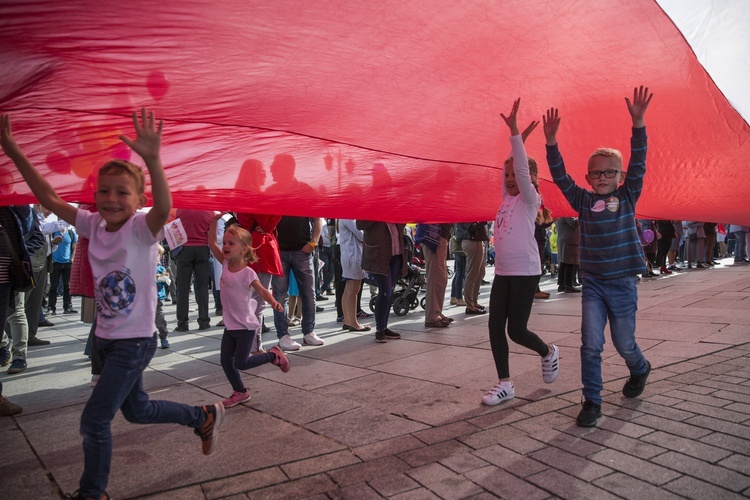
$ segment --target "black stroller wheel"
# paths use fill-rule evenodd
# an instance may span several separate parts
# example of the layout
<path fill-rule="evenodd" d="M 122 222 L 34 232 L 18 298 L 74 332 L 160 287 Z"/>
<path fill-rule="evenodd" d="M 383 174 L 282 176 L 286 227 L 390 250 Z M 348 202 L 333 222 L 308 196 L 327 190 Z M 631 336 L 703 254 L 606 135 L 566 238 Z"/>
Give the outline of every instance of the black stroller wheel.
<path fill-rule="evenodd" d="M 426 297 L 422 297 L 420 301 L 420 305 L 422 309 L 426 309 Z"/>
<path fill-rule="evenodd" d="M 394 313 L 398 316 L 404 316 L 408 313 L 409 309 L 409 303 L 404 297 L 399 297 L 394 300 L 393 305 L 393 309 Z"/>
<path fill-rule="evenodd" d="M 373 312 L 374 314 L 375 310 L 375 303 L 377 298 L 377 294 L 376 294 L 372 296 L 369 302 L 369 307 L 372 313 Z"/>

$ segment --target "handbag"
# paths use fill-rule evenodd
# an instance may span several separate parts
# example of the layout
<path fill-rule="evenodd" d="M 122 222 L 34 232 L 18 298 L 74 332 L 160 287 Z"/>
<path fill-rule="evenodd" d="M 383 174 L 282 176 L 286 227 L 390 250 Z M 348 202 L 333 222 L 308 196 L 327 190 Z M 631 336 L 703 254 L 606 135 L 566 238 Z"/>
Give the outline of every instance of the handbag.
<path fill-rule="evenodd" d="M 0 229 L 3 233 L 3 237 L 11 255 L 11 260 L 9 268 L 10 280 L 13 289 L 19 292 L 27 292 L 33 289 L 35 284 L 30 262 L 21 261 L 12 244 L 5 228 L 0 224 Z"/>
<path fill-rule="evenodd" d="M 457 255 L 466 255 L 462 248 L 461 241 L 454 236 L 451 236 L 449 243 L 449 249 L 452 254 Z"/>

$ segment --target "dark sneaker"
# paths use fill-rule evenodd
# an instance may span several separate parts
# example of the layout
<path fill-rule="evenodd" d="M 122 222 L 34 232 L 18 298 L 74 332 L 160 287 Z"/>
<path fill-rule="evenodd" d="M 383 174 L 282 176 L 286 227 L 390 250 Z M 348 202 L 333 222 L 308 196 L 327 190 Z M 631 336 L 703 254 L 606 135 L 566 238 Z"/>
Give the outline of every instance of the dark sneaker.
<path fill-rule="evenodd" d="M 160 345 L 162 349 L 167 349 L 171 346 L 166 338 L 160 340 Z"/>
<path fill-rule="evenodd" d="M 78 314 L 78 311 L 72 308 L 65 308 L 64 310 L 64 314 Z"/>
<path fill-rule="evenodd" d="M 213 451 L 217 443 L 219 430 L 224 421 L 225 409 L 222 403 L 215 403 L 217 404 L 203 406 L 202 409 L 206 415 L 206 421 L 200 428 L 196 428 L 194 432 L 202 439 L 202 451 L 204 455 L 210 455 Z"/>
<path fill-rule="evenodd" d="M 176 332 L 185 332 L 189 331 L 189 327 L 186 325 L 179 325 L 173 330 Z"/>
<path fill-rule="evenodd" d="M 38 326 L 43 327 L 52 327 L 56 325 L 50 321 L 46 319 L 42 320 L 38 323 Z"/>
<path fill-rule="evenodd" d="M 26 370 L 27 366 L 25 359 L 14 359 L 7 371 L 8 374 L 15 374 L 20 373 Z"/>
<path fill-rule="evenodd" d="M 374 315 L 370 313 L 365 312 L 364 310 L 360 310 L 357 314 L 357 318 L 360 319 L 365 319 L 372 318 Z"/>
<path fill-rule="evenodd" d="M 393 331 L 388 328 L 387 327 L 384 331 L 384 335 L 387 340 L 392 340 L 401 339 L 401 335 L 398 333 Z"/>
<path fill-rule="evenodd" d="M 625 384 L 622 391 L 624 396 L 628 398 L 636 398 L 642 393 L 646 385 L 647 379 L 651 370 L 651 364 L 647 360 L 647 370 L 644 374 L 638 375 L 631 375 Z"/>
<path fill-rule="evenodd" d="M 593 402 L 589 400 L 585 400 L 579 413 L 576 420 L 577 425 L 581 427 L 592 427 L 596 426 L 597 421 L 601 416 L 601 405 Z"/>
<path fill-rule="evenodd" d="M 384 330 L 377 330 L 375 333 L 375 341 L 378 343 L 385 343 L 387 342 L 386 335 Z"/>
<path fill-rule="evenodd" d="M 0 348 L 0 367 L 3 367 L 11 363 L 12 359 L 12 355 L 8 347 L 6 346 L 7 347 Z"/>
<path fill-rule="evenodd" d="M 0 396 L 0 416 L 11 416 L 16 415 L 22 413 L 23 409 L 18 404 L 13 403 L 3 396 Z"/>
<path fill-rule="evenodd" d="M 51 343 L 50 341 L 41 339 L 35 336 L 28 340 L 28 346 L 41 346 L 50 345 Z"/>

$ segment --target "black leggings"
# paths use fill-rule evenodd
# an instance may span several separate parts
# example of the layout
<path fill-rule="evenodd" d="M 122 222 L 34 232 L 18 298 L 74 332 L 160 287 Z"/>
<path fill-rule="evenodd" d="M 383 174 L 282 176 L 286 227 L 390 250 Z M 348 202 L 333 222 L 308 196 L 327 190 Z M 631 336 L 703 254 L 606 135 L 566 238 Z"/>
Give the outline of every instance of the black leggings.
<path fill-rule="evenodd" d="M 550 347 L 534 333 L 527 329 L 527 325 L 530 315 L 535 293 L 539 284 L 540 276 L 504 276 L 496 275 L 492 285 L 489 308 L 489 336 L 494 359 L 499 379 L 509 379 L 509 348 L 505 332 L 506 321 L 508 326 L 508 335 L 514 342 L 534 351 L 541 356 L 548 356 Z"/>
<path fill-rule="evenodd" d="M 665 267 L 668 253 L 671 248 L 672 238 L 663 237 L 657 241 L 657 252 L 655 264 L 659 267 Z"/>

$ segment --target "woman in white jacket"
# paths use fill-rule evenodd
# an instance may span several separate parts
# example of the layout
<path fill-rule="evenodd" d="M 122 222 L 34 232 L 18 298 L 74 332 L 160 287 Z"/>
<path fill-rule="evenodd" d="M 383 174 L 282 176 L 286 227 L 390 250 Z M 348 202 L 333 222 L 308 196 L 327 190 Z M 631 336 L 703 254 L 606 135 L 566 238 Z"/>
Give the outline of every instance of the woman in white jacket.
<path fill-rule="evenodd" d="M 342 307 L 344 315 L 343 328 L 345 330 L 362 332 L 371 330 L 370 326 L 362 325 L 358 322 L 357 313 L 357 297 L 364 279 L 366 275 L 361 266 L 362 256 L 363 232 L 356 227 L 355 219 L 339 219 L 338 224 L 339 240 L 341 255 L 342 276 L 345 286 L 342 298 Z"/>

